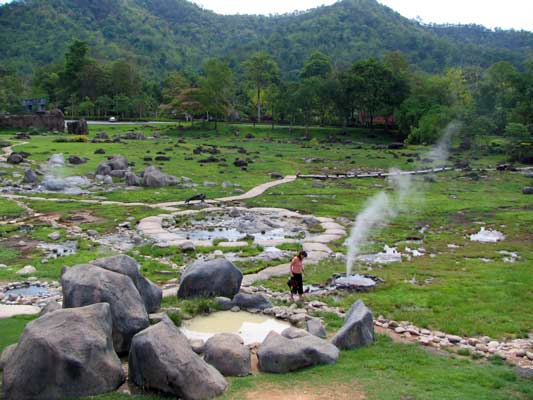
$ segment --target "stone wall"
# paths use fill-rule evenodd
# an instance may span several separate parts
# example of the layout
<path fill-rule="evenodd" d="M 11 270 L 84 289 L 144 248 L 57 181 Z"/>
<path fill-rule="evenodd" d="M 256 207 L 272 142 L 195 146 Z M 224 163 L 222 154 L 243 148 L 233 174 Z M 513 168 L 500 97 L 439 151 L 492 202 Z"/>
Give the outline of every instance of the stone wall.
<path fill-rule="evenodd" d="M 64 115 L 61 110 L 56 109 L 49 112 L 36 114 L 29 114 L 19 115 L 21 114 L 0 115 L 0 128 L 11 128 L 24 129 L 33 128 L 41 130 L 54 131 L 58 131 L 63 132 L 65 128 L 65 124 Z"/>

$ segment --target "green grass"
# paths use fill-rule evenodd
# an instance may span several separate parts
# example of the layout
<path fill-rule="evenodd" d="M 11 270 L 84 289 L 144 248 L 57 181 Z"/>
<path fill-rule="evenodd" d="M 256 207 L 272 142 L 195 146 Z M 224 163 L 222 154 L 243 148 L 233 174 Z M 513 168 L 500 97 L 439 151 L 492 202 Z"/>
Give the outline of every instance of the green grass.
<path fill-rule="evenodd" d="M 332 394 L 346 391 L 355 395 L 364 395 L 367 400 L 395 400 L 402 399 L 435 400 L 479 399 L 488 400 L 521 400 L 530 399 L 533 395 L 533 381 L 518 378 L 509 367 L 485 362 L 479 363 L 460 357 L 434 355 L 415 345 L 395 344 L 388 337 L 378 336 L 375 345 L 361 349 L 342 352 L 337 364 L 311 368 L 288 374 L 263 374 L 240 378 L 229 378 L 230 386 L 228 390 L 220 399 L 245 400 L 250 392 L 267 392 L 271 390 L 292 390 L 313 392 L 318 391 Z M 119 400 L 131 398 L 126 395 L 114 393 L 90 398 L 101 400 Z M 154 400 L 163 398 L 155 395 L 137 395 L 138 400 Z"/>
<path fill-rule="evenodd" d="M 19 316 L 11 318 L 5 319 L 0 319 L 0 353 L 8 346 L 12 344 L 17 343 L 22 332 L 27 323 L 31 321 L 36 318 L 33 316 Z"/>
<path fill-rule="evenodd" d="M 5 199 L 0 197 L 0 220 L 6 220 L 21 217 L 26 213 L 24 209 L 18 205 L 13 201 Z"/>

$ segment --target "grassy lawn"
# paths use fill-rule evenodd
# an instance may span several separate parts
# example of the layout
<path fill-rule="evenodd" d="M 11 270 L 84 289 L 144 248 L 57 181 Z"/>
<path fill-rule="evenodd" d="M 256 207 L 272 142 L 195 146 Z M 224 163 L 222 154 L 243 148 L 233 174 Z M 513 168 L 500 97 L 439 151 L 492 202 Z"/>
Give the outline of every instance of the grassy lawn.
<path fill-rule="evenodd" d="M 425 255 L 383 266 L 356 265 L 357 271 L 382 277 L 386 282 L 372 292 L 360 294 L 343 293 L 319 299 L 331 305 L 348 308 L 356 299 L 362 298 L 375 314 L 398 320 L 408 320 L 420 326 L 466 336 L 487 335 L 497 339 L 523 337 L 532 332 L 531 311 L 533 307 L 533 205 L 531 198 L 520 193 L 523 187 L 532 185 L 531 178 L 508 172 L 454 172 L 413 178 L 415 190 L 402 213 L 371 235 L 364 251 L 373 252 L 382 250 L 384 245 L 425 249 Z M 222 182 L 238 183 L 243 191 L 270 180 L 270 174 L 325 173 L 387 169 L 392 166 L 407 169 L 423 167 L 422 163 L 409 161 L 427 152 L 428 147 L 410 146 L 401 150 L 387 150 L 384 145 L 396 140 L 391 134 L 351 129 L 343 136 L 337 128 L 311 128 L 311 140 L 305 139 L 303 129 L 221 125 L 218 131 L 203 129 L 185 130 L 174 124 L 150 126 L 91 125 L 90 139 L 101 130 L 113 135 L 135 130 L 167 137 L 145 141 L 125 141 L 121 143 L 57 143 L 55 139 L 69 135 L 33 136 L 29 143 L 15 149 L 31 153 L 30 159 L 39 164 L 56 152 L 90 158 L 86 164 L 66 167 L 64 172 L 69 175 L 94 173 L 95 167 L 109 155 L 122 154 L 134 163 L 138 172 L 151 163 L 143 159 L 165 153 L 172 161 L 155 163 L 168 173 L 191 178 L 199 186 L 189 189 L 167 188 L 95 193 L 82 197 L 148 203 L 183 200 L 192 194 L 202 192 L 210 198 L 234 194 L 234 188 L 222 188 Z M 293 398 L 297 388 L 315 395 L 312 400 L 338 392 L 350 399 L 533 399 L 533 382 L 522 380 L 507 366 L 450 355 L 435 355 L 417 346 L 393 343 L 387 337 L 378 337 L 376 344 L 366 349 L 344 352 L 336 365 L 313 368 L 287 375 L 264 374 L 232 380 L 224 399 L 261 399 L 264 392 L 278 393 L 281 398 Z M 281 207 L 321 216 L 354 219 L 372 197 L 390 185 L 383 179 L 364 179 L 316 181 L 300 179 L 294 182 L 273 188 L 261 196 L 244 202 L 248 206 Z M 27 264 L 35 265 L 38 279 L 57 280 L 62 267 L 86 262 L 111 254 L 100 246 L 85 240 L 78 239 L 79 254 L 42 263 L 43 253 L 35 247 L 38 242 L 49 242 L 48 233 L 59 231 L 62 239 L 71 239 L 65 230 L 55 229 L 40 219 L 28 219 L 23 226 L 0 224 L 0 263 L 9 265 L 9 269 L 0 270 L 0 281 L 19 280 L 15 271 Z M 68 202 L 72 196 L 49 194 L 45 196 L 66 198 L 64 202 L 24 200 L 36 212 L 56 217 L 58 222 L 95 230 L 102 234 L 114 233 L 118 224 L 132 218 L 132 224 L 147 216 L 165 213 L 161 210 L 141 206 L 123 207 Z M 143 274 L 159 283 L 178 277 L 164 261 L 184 266 L 201 253 L 208 253 L 216 248 L 197 248 L 195 252 L 185 253 L 174 247 L 163 249 L 150 245 L 137 247 L 129 253 L 140 262 Z M 305 282 L 324 283 L 333 273 L 346 271 L 343 262 L 329 260 L 306 268 Z M 17 340 L 29 317 L 0 320 L 0 349 Z M 453 160 L 468 159 L 474 167 L 489 167 L 505 161 L 505 155 L 488 149 L 476 154 L 452 154 Z M 216 309 L 212 301 L 179 302 L 175 297 L 163 301 L 164 307 L 180 307 L 183 313 L 193 315 Z M 469 235 L 478 232 L 481 226 L 502 231 L 506 237 L 502 242 L 489 244 L 470 241 Z M 0 198 L 0 219 L 23 217 L 26 211 L 14 202 Z M 280 291 L 286 291 L 286 277 L 256 283 Z M 326 313 L 324 319 L 330 332 L 339 328 L 342 320 Z M 245 172 L 232 164 L 236 158 L 255 160 Z M 250 256 L 261 252 L 259 248 L 222 248 Z M 520 257 L 513 263 L 504 262 L 502 251 L 516 252 Z M 219 153 L 194 154 L 193 150 L 201 146 L 206 149 L 215 144 Z M 115 393 L 94 398 L 100 400 L 126 399 L 130 396 Z M 10 180 L 13 172 L 24 173 L 21 167 L 0 167 Z M 241 269 L 247 273 L 267 266 L 242 263 Z M 342 239 L 329 245 L 336 252 L 346 253 Z M 141 400 L 160 399 L 155 395 L 138 395 Z M 3 130 L 0 139 L 7 139 L 15 132 Z M 212 155 L 218 162 L 198 163 Z M 216 182 L 216 187 L 204 187 L 204 181 Z M 99 147 L 106 151 L 105 155 L 93 154 Z M 288 250 L 298 251 L 300 244 L 293 244 Z M 421 239 L 421 244 L 409 243 L 412 238 Z M 414 278 L 422 285 L 409 283 Z"/>

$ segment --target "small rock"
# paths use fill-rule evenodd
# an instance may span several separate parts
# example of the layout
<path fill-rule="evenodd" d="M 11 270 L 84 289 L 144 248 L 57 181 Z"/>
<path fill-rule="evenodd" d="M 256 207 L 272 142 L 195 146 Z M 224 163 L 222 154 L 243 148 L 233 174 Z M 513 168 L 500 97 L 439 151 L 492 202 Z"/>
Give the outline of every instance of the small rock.
<path fill-rule="evenodd" d="M 529 360 L 533 361 L 533 352 L 526 352 L 526 356 Z"/>
<path fill-rule="evenodd" d="M 0 269 L 7 269 L 8 267 L 8 266 L 4 264 L 0 264 Z"/>
<path fill-rule="evenodd" d="M 201 354 L 204 352 L 205 348 L 205 342 L 201 339 L 193 339 L 195 340 L 191 340 L 190 343 L 192 350 L 197 354 Z"/>
<path fill-rule="evenodd" d="M 402 334 L 406 332 L 406 329 L 400 326 L 399 326 L 395 328 L 394 331 L 399 334 Z"/>
<path fill-rule="evenodd" d="M 195 246 L 193 242 L 191 241 L 188 241 L 181 243 L 179 246 L 180 249 L 185 252 L 188 251 L 195 251 Z"/>
<path fill-rule="evenodd" d="M 36 268 L 30 265 L 27 265 L 15 273 L 18 275 L 29 275 L 33 274 L 37 272 Z"/>
<path fill-rule="evenodd" d="M 240 311 L 240 307 L 236 306 L 233 306 L 230 310 L 233 312 L 238 312 Z"/>
<path fill-rule="evenodd" d="M 311 334 L 320 338 L 326 338 L 327 334 L 321 320 L 316 318 L 313 318 L 307 321 L 307 331 Z"/>
<path fill-rule="evenodd" d="M 54 233 L 50 233 L 48 236 L 49 239 L 52 240 L 56 241 L 60 239 L 61 235 L 59 232 L 52 232 Z"/>
<path fill-rule="evenodd" d="M 455 343 L 453 344 L 461 342 L 462 338 L 460 336 L 454 335 L 447 335 L 446 337 L 450 343 Z"/>

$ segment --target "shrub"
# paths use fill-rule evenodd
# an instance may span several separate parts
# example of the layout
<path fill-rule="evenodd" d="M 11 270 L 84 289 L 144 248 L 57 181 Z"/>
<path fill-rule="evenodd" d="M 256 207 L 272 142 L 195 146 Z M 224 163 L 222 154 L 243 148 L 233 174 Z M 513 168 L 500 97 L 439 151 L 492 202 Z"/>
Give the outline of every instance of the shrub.
<path fill-rule="evenodd" d="M 84 143 L 88 142 L 88 137 L 83 135 L 78 135 L 80 136 L 66 137 L 61 137 L 54 140 L 54 142 L 61 143 Z"/>

